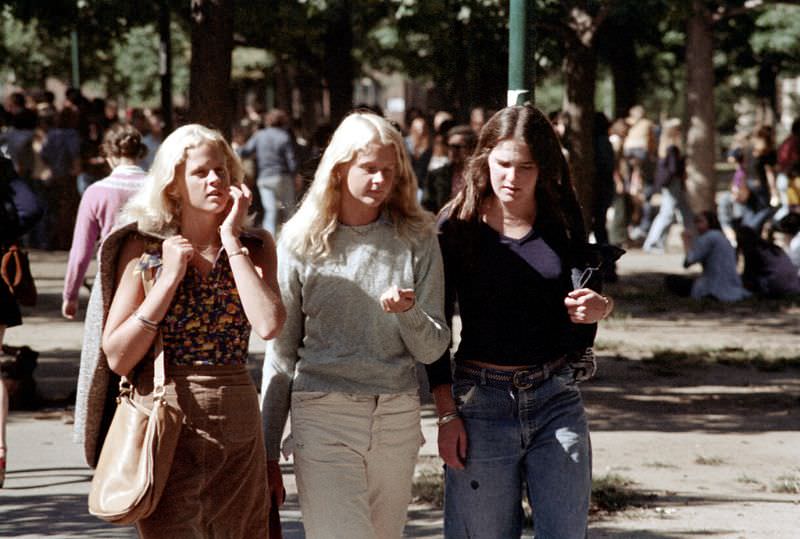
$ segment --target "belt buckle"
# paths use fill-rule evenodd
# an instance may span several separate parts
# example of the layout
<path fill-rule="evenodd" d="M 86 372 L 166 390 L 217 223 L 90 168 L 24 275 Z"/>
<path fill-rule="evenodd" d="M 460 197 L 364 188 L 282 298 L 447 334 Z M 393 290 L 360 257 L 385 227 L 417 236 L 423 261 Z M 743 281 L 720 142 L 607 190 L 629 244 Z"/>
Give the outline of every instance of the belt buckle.
<path fill-rule="evenodd" d="M 514 386 L 518 389 L 523 390 L 530 389 L 534 384 L 530 382 L 522 382 L 521 379 L 523 375 L 529 375 L 531 371 L 525 370 L 518 370 L 520 371 L 515 371 L 512 377 L 512 382 Z"/>

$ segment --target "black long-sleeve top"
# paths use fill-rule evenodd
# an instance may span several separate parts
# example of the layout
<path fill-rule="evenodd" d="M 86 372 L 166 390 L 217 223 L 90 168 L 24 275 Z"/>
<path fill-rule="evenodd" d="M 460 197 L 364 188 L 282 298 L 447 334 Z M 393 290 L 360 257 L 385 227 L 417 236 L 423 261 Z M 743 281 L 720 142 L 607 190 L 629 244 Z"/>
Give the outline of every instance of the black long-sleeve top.
<path fill-rule="evenodd" d="M 441 224 L 439 237 L 445 266 L 446 306 L 447 319 L 451 320 L 457 300 L 462 324 L 461 339 L 454 357 L 456 363 L 471 360 L 507 366 L 539 365 L 553 360 L 578 347 L 574 324 L 570 322 L 563 299 L 572 288 L 564 251 L 556 252 L 554 239 L 545 239 L 536 228 L 519 240 L 505 237 L 484 223 L 467 224 L 449 219 Z M 431 387 L 451 382 L 451 357 L 448 350 L 438 361 L 427 367 Z M 584 330 L 594 330 L 596 326 L 588 327 Z"/>

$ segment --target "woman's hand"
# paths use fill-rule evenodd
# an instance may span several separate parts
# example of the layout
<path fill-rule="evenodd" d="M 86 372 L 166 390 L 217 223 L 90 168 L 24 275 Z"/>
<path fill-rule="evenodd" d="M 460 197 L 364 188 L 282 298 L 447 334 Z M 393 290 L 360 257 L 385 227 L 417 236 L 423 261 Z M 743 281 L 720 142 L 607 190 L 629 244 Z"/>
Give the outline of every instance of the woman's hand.
<path fill-rule="evenodd" d="M 285 501 L 285 497 L 286 493 L 284 487 L 282 479 L 282 474 L 278 460 L 267 460 L 268 483 L 269 497 L 270 497 L 271 505 L 277 505 L 279 508 Z"/>
<path fill-rule="evenodd" d="M 462 418 L 456 418 L 440 426 L 438 430 L 438 444 L 439 454 L 447 466 L 457 470 L 463 470 L 466 461 L 468 444 L 467 435 Z"/>
<path fill-rule="evenodd" d="M 230 208 L 220 227 L 220 232 L 223 242 L 227 239 L 238 239 L 240 233 L 246 220 L 252 200 L 252 192 L 246 185 L 242 184 L 241 186 L 231 186 L 229 190 L 231 199 Z"/>
<path fill-rule="evenodd" d="M 415 293 L 413 289 L 401 289 L 395 285 L 393 285 L 383 293 L 380 298 L 381 305 L 384 311 L 388 313 L 400 313 L 409 310 L 415 304 Z"/>
<path fill-rule="evenodd" d="M 612 300 L 588 288 L 582 288 L 570 292 L 564 300 L 571 322 L 575 323 L 588 324 L 595 323 L 608 316 L 613 308 L 613 304 Z"/>
<path fill-rule="evenodd" d="M 72 320 L 74 319 L 77 313 L 78 307 L 78 300 L 77 299 L 73 300 L 63 300 L 62 307 L 62 316 L 67 319 Z"/>
<path fill-rule="evenodd" d="M 189 262 L 194 255 L 195 249 L 189 240 L 184 237 L 179 235 L 175 235 L 165 240 L 162 245 L 162 262 L 163 266 L 161 278 L 166 279 L 171 283 L 179 283 L 183 278 L 186 272 Z"/>

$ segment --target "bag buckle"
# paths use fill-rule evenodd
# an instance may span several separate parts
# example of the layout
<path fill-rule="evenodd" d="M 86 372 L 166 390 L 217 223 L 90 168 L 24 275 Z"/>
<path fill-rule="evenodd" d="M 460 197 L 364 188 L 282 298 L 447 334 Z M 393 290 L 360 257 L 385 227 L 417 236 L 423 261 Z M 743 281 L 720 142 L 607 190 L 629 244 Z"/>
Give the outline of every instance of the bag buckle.
<path fill-rule="evenodd" d="M 129 380 L 124 376 L 120 378 L 119 387 L 119 397 L 130 396 L 133 392 L 133 386 L 130 380 Z"/>

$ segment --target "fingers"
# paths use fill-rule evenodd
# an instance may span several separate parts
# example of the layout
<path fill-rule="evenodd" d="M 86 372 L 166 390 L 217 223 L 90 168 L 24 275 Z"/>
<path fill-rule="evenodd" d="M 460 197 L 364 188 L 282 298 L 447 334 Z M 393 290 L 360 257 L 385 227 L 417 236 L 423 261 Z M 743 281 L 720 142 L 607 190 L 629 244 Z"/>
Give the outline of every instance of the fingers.
<path fill-rule="evenodd" d="M 281 506 L 285 502 L 286 494 L 282 479 L 282 475 L 278 461 L 268 460 L 267 469 L 268 467 L 268 481 L 269 493 L 271 501 L 279 506 Z"/>
<path fill-rule="evenodd" d="M 64 301 L 62 304 L 62 316 L 67 319 L 72 320 L 74 319 L 77 312 L 77 301 Z"/>
<path fill-rule="evenodd" d="M 395 285 L 392 285 L 381 295 L 379 301 L 383 310 L 388 313 L 395 313 L 404 312 L 411 308 L 415 302 L 415 294 L 413 289 L 401 289 Z"/>
<path fill-rule="evenodd" d="M 564 298 L 564 303 L 572 323 L 594 323 L 601 319 L 605 311 L 606 303 L 604 299 L 597 293 L 589 289 L 583 288 L 571 292 Z"/>
<path fill-rule="evenodd" d="M 463 423 L 459 418 L 439 427 L 438 439 L 439 454 L 448 467 L 459 470 L 463 469 L 466 460 L 467 446 L 467 438 Z"/>

